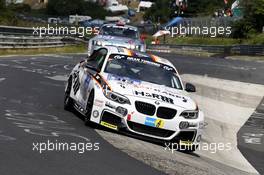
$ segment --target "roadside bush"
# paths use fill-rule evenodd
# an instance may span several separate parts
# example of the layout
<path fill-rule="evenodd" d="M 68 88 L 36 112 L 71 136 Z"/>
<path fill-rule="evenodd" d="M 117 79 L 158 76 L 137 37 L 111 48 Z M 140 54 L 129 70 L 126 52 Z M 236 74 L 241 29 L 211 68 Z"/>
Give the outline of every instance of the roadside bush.
<path fill-rule="evenodd" d="M 5 8 L 5 0 L 0 0 L 0 10 Z"/>
<path fill-rule="evenodd" d="M 250 22 L 244 19 L 241 19 L 241 20 L 234 22 L 232 26 L 232 30 L 231 37 L 234 38 L 249 38 L 252 34 L 256 33 L 256 31 L 253 27 Z"/>
<path fill-rule="evenodd" d="M 31 7 L 27 4 L 10 4 L 8 7 L 8 8 L 17 13 L 26 13 L 31 11 Z"/>
<path fill-rule="evenodd" d="M 231 35 L 235 38 L 247 38 L 253 34 L 260 33 L 262 32 L 264 25 L 264 0 L 253 0 L 255 1 L 249 0 L 242 0 L 240 6 L 242 7 L 243 15 L 243 19 L 234 23 L 233 28 L 233 35 Z"/>

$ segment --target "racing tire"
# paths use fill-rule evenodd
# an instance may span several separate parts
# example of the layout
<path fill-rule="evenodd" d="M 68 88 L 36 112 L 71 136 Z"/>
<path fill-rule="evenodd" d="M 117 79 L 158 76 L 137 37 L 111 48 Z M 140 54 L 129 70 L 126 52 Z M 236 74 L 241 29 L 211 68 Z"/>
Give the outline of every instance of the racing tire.
<path fill-rule="evenodd" d="M 90 123 L 91 113 L 92 113 L 92 109 L 94 101 L 94 91 L 91 91 L 90 95 L 89 95 L 87 103 L 86 110 L 87 111 L 84 118 L 84 123 L 87 127 Z"/>
<path fill-rule="evenodd" d="M 67 84 L 67 85 L 64 96 L 64 109 L 68 111 L 71 111 L 73 106 L 73 100 L 70 96 L 71 91 L 71 87 L 72 83 L 71 78 L 69 78 Z"/>

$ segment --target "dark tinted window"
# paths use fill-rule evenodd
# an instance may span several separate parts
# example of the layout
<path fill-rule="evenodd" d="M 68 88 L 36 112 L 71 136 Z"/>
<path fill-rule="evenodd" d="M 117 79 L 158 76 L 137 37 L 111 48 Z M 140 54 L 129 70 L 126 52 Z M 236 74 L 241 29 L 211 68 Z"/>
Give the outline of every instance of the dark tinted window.
<path fill-rule="evenodd" d="M 94 52 L 88 59 L 87 61 L 88 65 L 92 66 L 98 70 L 100 71 L 102 67 L 105 60 L 107 54 L 107 50 L 105 49 L 100 49 L 96 51 L 94 51 Z"/>

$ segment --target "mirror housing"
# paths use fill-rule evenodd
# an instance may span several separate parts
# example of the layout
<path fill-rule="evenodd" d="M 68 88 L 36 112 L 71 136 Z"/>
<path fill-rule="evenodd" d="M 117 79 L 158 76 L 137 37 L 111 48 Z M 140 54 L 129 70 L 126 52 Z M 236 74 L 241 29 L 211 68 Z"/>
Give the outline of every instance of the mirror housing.
<path fill-rule="evenodd" d="M 189 83 L 186 83 L 185 87 L 185 91 L 190 92 L 196 92 L 196 88 L 193 84 Z"/>
<path fill-rule="evenodd" d="M 88 64 L 87 65 L 86 63 L 85 68 L 87 71 L 89 69 L 98 73 L 101 71 L 97 69 L 93 66 Z"/>

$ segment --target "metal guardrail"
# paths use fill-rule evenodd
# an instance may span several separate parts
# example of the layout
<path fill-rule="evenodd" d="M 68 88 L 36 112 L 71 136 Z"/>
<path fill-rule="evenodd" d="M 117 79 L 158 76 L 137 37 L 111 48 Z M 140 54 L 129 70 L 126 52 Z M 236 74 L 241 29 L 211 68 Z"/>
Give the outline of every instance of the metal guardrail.
<path fill-rule="evenodd" d="M 175 52 L 179 53 L 180 52 L 202 52 L 219 54 L 230 55 L 259 55 L 264 56 L 264 45 L 236 45 L 228 46 L 214 45 L 210 46 L 204 45 L 168 45 L 162 44 L 160 45 L 149 45 L 148 44 L 147 49 L 151 51 L 166 52 L 171 52 L 171 53 Z"/>
<path fill-rule="evenodd" d="M 41 36 L 43 37 L 47 36 L 51 36 L 52 33 L 52 36 L 70 36 L 75 37 L 79 36 L 79 34 L 75 34 L 67 33 L 63 28 L 54 30 L 50 29 L 50 30 L 45 29 L 45 31 L 44 33 L 44 29 L 36 28 L 36 30 L 32 27 L 33 28 L 28 27 L 24 27 L 8 26 L 4 26 L 0 25 L 0 34 L 5 35 L 10 35 L 19 36 L 23 35 L 24 36 L 33 36 L 38 37 L 40 32 L 41 31 L 42 31 Z M 53 32 L 56 31 L 58 32 Z M 62 32 L 59 32 L 60 31 Z"/>
<path fill-rule="evenodd" d="M 87 42 L 80 39 L 81 38 L 72 37 L 67 35 L 59 36 L 49 36 L 39 37 L 33 35 L 34 29 L 32 28 L 19 27 L 7 26 L 0 26 L 0 48 L 26 48 L 49 47 L 59 47 L 63 46 L 67 44 L 74 44 L 82 42 Z M 201 45 L 171 45 L 163 44 L 161 45 L 148 45 L 147 49 L 152 51 L 167 52 L 190 52 L 190 51 L 203 53 L 202 52 L 219 54 L 230 55 L 234 54 L 239 55 L 264 55 L 264 45 L 243 45 L 223 46 L 219 45 L 215 46 Z"/>
<path fill-rule="evenodd" d="M 61 47 L 69 44 L 68 42 L 64 42 L 62 39 L 62 37 L 47 37 L 39 38 L 41 37 L 23 36 L 19 36 L 21 37 L 15 36 L 17 37 L 11 36 L 1 36 L 0 34 L 0 49 L 4 49 L 23 48 L 38 48 L 57 47 Z"/>
<path fill-rule="evenodd" d="M 58 47 L 62 47 L 66 45 L 70 45 L 77 44 L 83 42 L 85 42 L 80 39 L 76 38 L 66 35 L 56 36 L 44 36 L 40 37 L 35 35 L 33 35 L 34 29 L 32 28 L 19 27 L 7 26 L 0 26 L 0 49 L 24 48 L 47 48 Z"/>

